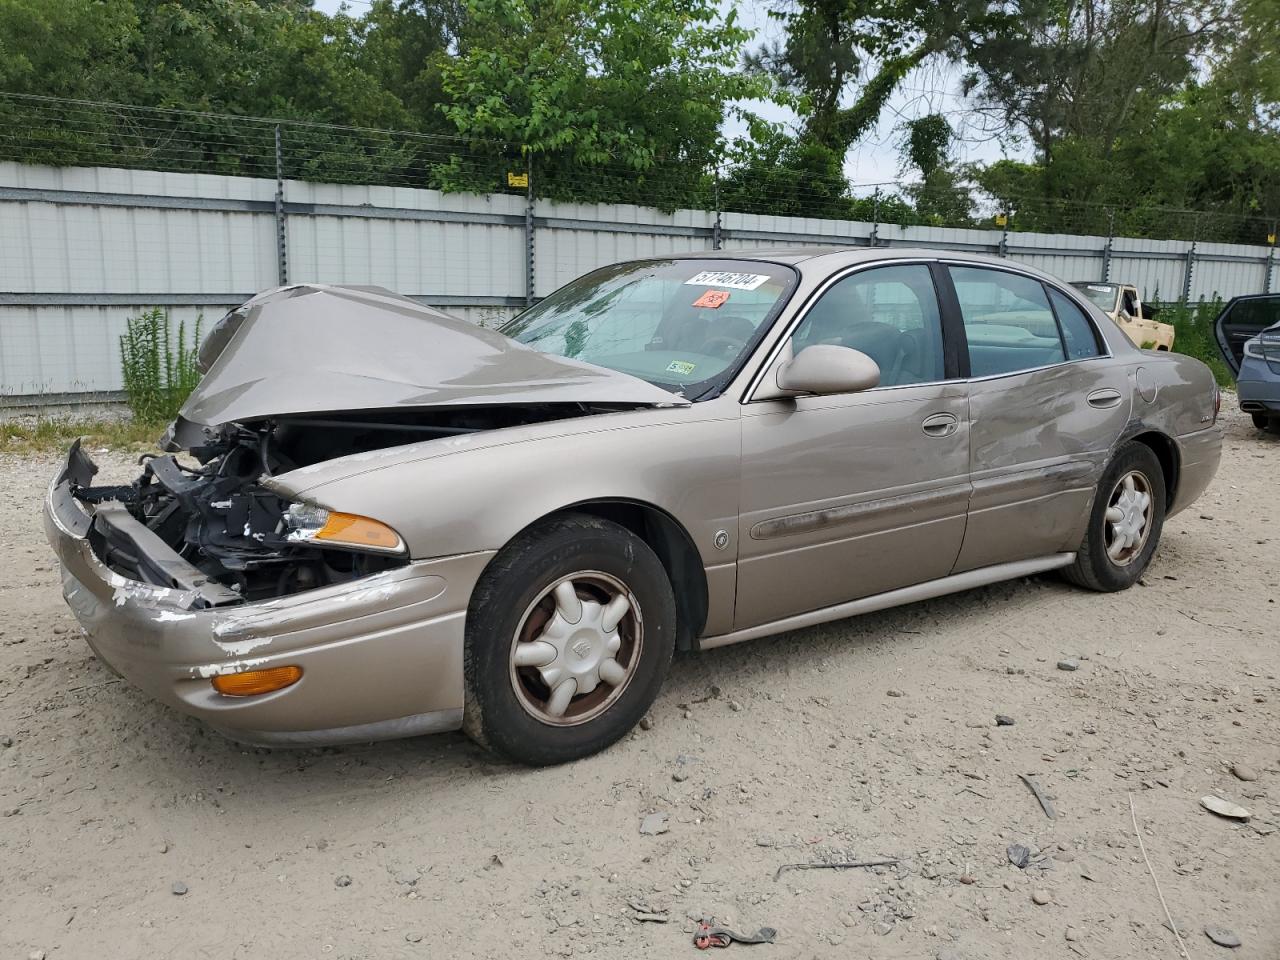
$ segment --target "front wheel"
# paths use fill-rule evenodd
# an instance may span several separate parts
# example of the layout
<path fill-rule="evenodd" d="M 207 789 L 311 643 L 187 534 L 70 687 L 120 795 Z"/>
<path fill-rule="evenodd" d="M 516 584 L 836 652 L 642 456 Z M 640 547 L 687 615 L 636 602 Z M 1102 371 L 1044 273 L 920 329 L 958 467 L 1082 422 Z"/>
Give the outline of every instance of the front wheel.
<path fill-rule="evenodd" d="M 537 766 L 565 762 L 599 752 L 626 734 L 654 702 L 675 650 L 675 606 L 672 588 L 662 563 L 644 541 L 620 525 L 588 515 L 567 515 L 536 524 L 501 551 L 478 582 L 468 609 L 464 669 L 466 692 L 464 729 L 477 743 L 518 762 Z"/>
<path fill-rule="evenodd" d="M 1120 591 L 1133 585 L 1145 571 L 1158 544 L 1166 507 L 1166 492 L 1162 468 L 1153 451 L 1143 443 L 1129 442 L 1122 447 L 1107 468 L 1097 488 L 1086 534 L 1078 549 L 1075 563 L 1065 571 L 1067 578 L 1077 585 L 1104 592 Z"/>

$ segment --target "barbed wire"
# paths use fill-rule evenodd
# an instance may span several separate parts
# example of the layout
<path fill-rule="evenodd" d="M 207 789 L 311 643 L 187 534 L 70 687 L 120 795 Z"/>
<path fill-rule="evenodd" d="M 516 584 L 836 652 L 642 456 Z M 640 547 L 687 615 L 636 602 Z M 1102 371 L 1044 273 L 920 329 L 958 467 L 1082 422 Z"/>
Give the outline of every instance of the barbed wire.
<path fill-rule="evenodd" d="M 518 175 L 530 173 L 538 199 L 571 202 L 627 203 L 670 211 L 680 209 L 863 222 L 904 227 L 921 226 L 1179 240 L 1274 243 L 1275 220 L 1237 213 L 1027 196 L 997 196 L 967 184 L 935 185 L 898 181 L 858 184 L 836 179 L 806 179 L 793 173 L 771 177 L 770 171 L 675 158 L 639 167 L 611 159 L 586 165 L 566 156 L 526 156 L 518 145 L 491 140 L 280 118 L 266 118 L 0 92 L 0 160 L 61 166 L 97 166 L 399 187 L 488 194 L 525 191 Z M 280 163 L 277 167 L 277 134 L 280 141 Z"/>

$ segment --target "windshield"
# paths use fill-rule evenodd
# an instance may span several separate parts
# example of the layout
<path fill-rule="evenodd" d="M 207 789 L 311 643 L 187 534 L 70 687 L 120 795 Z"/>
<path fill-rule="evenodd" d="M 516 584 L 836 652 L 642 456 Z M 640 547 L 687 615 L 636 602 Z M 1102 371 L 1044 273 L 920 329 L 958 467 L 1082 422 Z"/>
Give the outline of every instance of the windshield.
<path fill-rule="evenodd" d="M 1071 285 L 1081 292 L 1095 305 L 1105 312 L 1112 312 L 1115 307 L 1118 287 L 1112 284 L 1090 283 L 1075 283 Z"/>
<path fill-rule="evenodd" d="M 681 259 L 628 262 L 604 267 L 566 285 L 501 328 L 501 332 L 541 352 L 580 360 L 637 377 L 696 401 L 719 393 L 734 375 L 787 298 L 795 282 L 795 272 L 784 266 L 756 261 L 717 259 Z"/>

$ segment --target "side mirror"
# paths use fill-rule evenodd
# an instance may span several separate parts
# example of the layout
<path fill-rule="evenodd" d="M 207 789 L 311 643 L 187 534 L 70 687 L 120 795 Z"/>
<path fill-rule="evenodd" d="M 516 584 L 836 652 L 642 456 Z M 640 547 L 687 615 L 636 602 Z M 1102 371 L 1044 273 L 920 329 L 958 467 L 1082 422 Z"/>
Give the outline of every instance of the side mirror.
<path fill-rule="evenodd" d="M 853 393 L 876 387 L 880 381 L 880 370 L 875 361 L 865 353 L 854 349 L 835 345 L 819 344 L 805 348 L 792 358 L 785 357 L 775 368 L 776 391 L 762 391 L 757 396 L 789 396 L 799 394 L 815 394 L 819 395 Z M 761 387 L 773 386 L 767 382 Z"/>

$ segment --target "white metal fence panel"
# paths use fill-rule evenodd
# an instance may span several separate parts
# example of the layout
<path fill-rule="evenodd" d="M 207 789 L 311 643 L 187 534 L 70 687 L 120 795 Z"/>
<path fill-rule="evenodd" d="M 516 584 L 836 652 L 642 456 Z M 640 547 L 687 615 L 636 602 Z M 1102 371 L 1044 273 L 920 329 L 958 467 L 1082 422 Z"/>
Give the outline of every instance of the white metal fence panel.
<path fill-rule="evenodd" d="M 98 394 L 121 389 L 119 338 L 124 331 L 126 318 L 137 315 L 154 304 L 141 298 L 139 303 L 108 306 L 26 306 L 8 305 L 0 308 L 0 407 L 4 406 L 7 398 L 67 394 Z M 169 308 L 175 337 L 179 321 L 185 325 L 188 337 L 192 337 L 197 319 L 202 315 L 204 332 L 233 304 L 198 307 L 185 306 Z"/>
<path fill-rule="evenodd" d="M 382 285 L 485 326 L 499 326 L 526 303 L 601 265 L 621 260 L 712 248 L 718 234 L 726 248 L 749 250 L 827 246 L 911 245 L 998 254 L 1069 280 L 1108 279 L 1136 284 L 1146 300 L 1205 299 L 1274 290 L 1280 285 L 1280 267 L 1267 247 L 1202 243 L 1164 241 L 884 224 L 727 212 L 684 210 L 668 212 L 638 206 L 537 201 L 532 210 L 522 194 L 464 195 L 415 188 L 285 182 L 280 205 L 275 180 L 102 168 L 57 168 L 0 163 L 0 396 L 106 392 L 120 389 L 118 339 L 126 318 L 154 305 L 189 323 L 202 314 L 207 325 L 250 294 L 288 280 Z M 279 217 L 284 221 L 285 245 L 279 245 Z"/>
<path fill-rule="evenodd" d="M 1218 243 L 1197 243 L 1192 273 L 1190 300 L 1212 299 L 1225 290 L 1237 290 L 1260 291 L 1265 288 L 1267 263 L 1258 261 L 1257 248 L 1246 245 Z"/>
<path fill-rule="evenodd" d="M 752 250 L 769 249 L 796 249 L 829 244 L 833 246 L 866 245 L 874 225 L 855 221 L 841 221 L 812 218 L 726 212 L 721 219 L 727 238 L 724 245 L 736 249 Z"/>
<path fill-rule="evenodd" d="M 1007 241 L 1009 258 L 1049 273 L 1069 282 L 1101 279 L 1106 269 L 1106 238 L 1057 234 L 1012 234 Z"/>
<path fill-rule="evenodd" d="M 284 187 L 291 209 L 312 209 L 312 213 L 290 213 L 287 219 L 289 281 L 380 285 L 410 296 L 462 298 L 523 295 L 524 278 L 523 198 L 508 195 L 482 196 L 397 187 L 320 184 L 289 181 Z"/>
<path fill-rule="evenodd" d="M 624 260 L 668 255 L 685 251 L 711 248 L 714 214 L 704 211 L 682 210 L 669 213 L 633 205 L 539 201 L 537 208 L 534 255 L 534 290 L 537 296 L 545 296 L 564 284 L 598 267 Z"/>
<path fill-rule="evenodd" d="M 1138 289 L 1143 301 L 1174 301 L 1181 296 L 1185 276 L 1186 254 L 1191 245 L 1181 241 L 1161 241 L 1124 238 L 1116 238 L 1113 242 L 1113 254 L 1110 277 L 1113 282 L 1132 283 Z"/>

